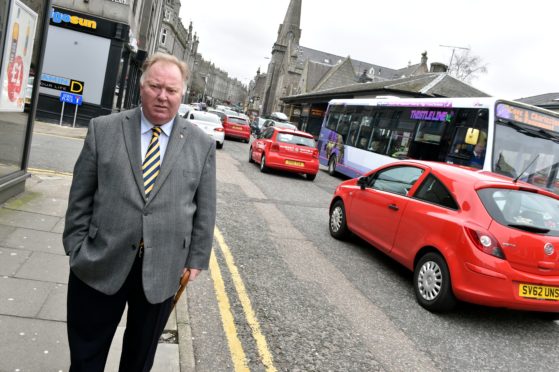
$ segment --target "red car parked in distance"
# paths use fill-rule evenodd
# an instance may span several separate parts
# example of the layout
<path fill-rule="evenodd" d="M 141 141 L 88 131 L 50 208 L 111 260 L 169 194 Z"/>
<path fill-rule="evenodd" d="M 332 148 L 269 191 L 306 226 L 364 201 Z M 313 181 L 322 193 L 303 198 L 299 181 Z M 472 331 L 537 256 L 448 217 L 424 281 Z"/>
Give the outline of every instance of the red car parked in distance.
<path fill-rule="evenodd" d="M 401 161 L 380 167 L 362 177 L 345 181 L 337 187 L 329 209 L 329 228 L 332 236 L 340 239 L 353 232 L 414 272 L 413 282 L 416 298 L 420 305 L 431 311 L 448 311 L 459 300 L 489 306 L 525 310 L 547 312 L 546 316 L 557 318 L 559 314 L 559 196 L 533 185 L 481 170 L 442 163 L 415 161 Z"/>
<path fill-rule="evenodd" d="M 256 162 L 260 164 L 260 171 L 265 172 L 270 168 L 296 173 L 305 174 L 307 179 L 311 181 L 315 179 L 319 169 L 318 152 L 314 139 L 311 134 L 297 130 L 277 127 L 272 127 L 265 128 L 262 132 L 251 144 L 249 152 L 249 162 Z"/>
<path fill-rule="evenodd" d="M 225 131 L 225 137 L 234 138 L 240 139 L 248 143 L 251 135 L 251 129 L 248 120 L 244 118 L 238 116 L 226 115 L 222 123 Z"/>

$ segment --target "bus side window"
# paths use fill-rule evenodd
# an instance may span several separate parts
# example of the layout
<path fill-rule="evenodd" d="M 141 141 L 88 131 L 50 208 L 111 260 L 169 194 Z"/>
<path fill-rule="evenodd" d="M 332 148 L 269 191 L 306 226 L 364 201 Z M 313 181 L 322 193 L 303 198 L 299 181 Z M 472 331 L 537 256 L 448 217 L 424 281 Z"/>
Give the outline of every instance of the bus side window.
<path fill-rule="evenodd" d="M 341 110 L 344 108 L 333 106 L 335 107 L 332 107 L 328 117 L 328 120 L 326 124 L 326 128 L 336 131 L 340 117 L 341 117 Z"/>

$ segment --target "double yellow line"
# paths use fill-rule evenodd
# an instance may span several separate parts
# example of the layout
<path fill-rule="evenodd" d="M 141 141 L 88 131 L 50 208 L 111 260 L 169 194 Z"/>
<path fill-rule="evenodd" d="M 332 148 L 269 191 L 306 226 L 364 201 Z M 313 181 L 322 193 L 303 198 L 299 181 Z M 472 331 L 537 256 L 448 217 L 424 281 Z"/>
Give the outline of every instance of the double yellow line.
<path fill-rule="evenodd" d="M 229 271 L 246 319 L 250 327 L 262 362 L 268 372 L 273 372 L 277 371 L 273 364 L 273 359 L 268 347 L 267 342 L 262 332 L 241 277 L 236 266 L 231 252 L 217 226 L 214 231 L 214 235 Z M 238 336 L 228 296 L 226 292 L 224 283 L 220 268 L 214 253 L 210 259 L 210 274 L 213 281 L 223 326 L 229 346 L 234 366 L 235 371 L 249 371 L 247 364 L 246 356 Z"/>

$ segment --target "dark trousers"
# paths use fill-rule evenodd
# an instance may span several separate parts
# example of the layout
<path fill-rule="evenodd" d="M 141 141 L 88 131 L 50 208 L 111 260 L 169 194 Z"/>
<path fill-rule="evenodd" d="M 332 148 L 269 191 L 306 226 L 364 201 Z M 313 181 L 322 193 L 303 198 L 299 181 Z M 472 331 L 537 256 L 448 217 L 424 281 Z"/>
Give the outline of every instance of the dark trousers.
<path fill-rule="evenodd" d="M 132 372 L 149 371 L 152 367 L 159 338 L 163 331 L 172 308 L 172 297 L 159 304 L 150 304 L 143 293 L 141 270 L 142 262 L 141 258 L 137 258 L 122 288 L 115 295 L 106 295 L 90 287 L 70 272 L 67 301 L 67 328 L 71 359 L 70 372 L 103 372 L 112 340 L 127 303 L 128 312 L 119 369 L 120 372 Z"/>

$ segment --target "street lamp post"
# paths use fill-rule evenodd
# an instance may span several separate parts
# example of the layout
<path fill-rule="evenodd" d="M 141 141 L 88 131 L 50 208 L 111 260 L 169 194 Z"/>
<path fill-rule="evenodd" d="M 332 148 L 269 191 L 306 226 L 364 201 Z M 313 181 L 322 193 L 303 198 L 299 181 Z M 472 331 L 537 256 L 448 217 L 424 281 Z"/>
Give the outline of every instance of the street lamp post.
<path fill-rule="evenodd" d="M 208 77 L 206 74 L 204 77 L 203 75 L 204 83 L 204 87 L 202 97 L 202 101 L 200 101 L 205 103 L 205 97 L 207 82 L 207 77 Z"/>

